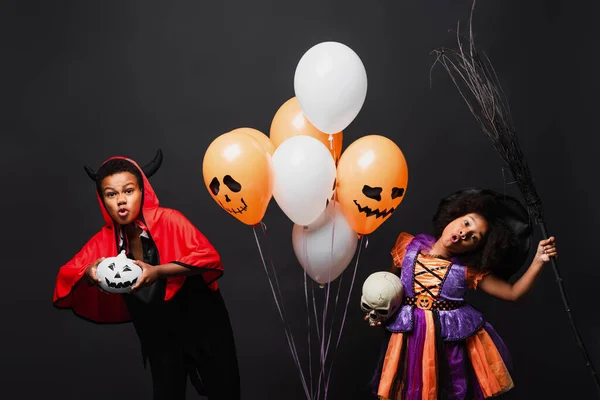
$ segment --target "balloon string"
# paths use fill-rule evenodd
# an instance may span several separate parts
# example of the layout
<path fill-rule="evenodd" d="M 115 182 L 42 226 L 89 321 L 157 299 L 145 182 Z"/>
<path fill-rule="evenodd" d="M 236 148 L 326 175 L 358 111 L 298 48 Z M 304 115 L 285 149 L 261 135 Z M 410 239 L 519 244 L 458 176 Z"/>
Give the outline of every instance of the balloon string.
<path fill-rule="evenodd" d="M 312 268 L 308 254 L 306 235 L 305 237 L 305 231 L 307 227 L 303 227 L 302 235 L 303 241 L 303 249 L 304 259 L 306 263 L 306 268 L 304 270 L 306 274 L 306 269 L 312 270 Z M 316 302 L 314 292 L 314 286 L 312 278 L 311 281 L 311 285 L 313 305 L 315 316 L 315 326 L 319 342 L 321 340 L 320 329 L 319 327 L 316 307 Z"/>
<path fill-rule="evenodd" d="M 339 296 L 341 289 L 343 278 L 343 274 L 342 274 L 339 279 L 338 289 L 337 290 L 334 305 L 333 314 L 333 318 L 331 324 L 333 325 L 335 320 L 337 307 L 339 300 Z M 325 357 L 327 360 L 327 355 L 328 353 L 332 335 L 332 329 L 330 329 L 328 337 L 328 342 L 325 351 Z"/>
<path fill-rule="evenodd" d="M 276 270 L 274 266 L 273 259 L 270 248 L 268 238 L 266 231 L 267 227 L 265 223 L 261 221 L 261 226 L 264 238 L 266 245 L 269 262 L 275 281 L 276 286 L 279 297 L 281 300 L 281 305 L 283 312 L 282 321 L 283 321 L 288 332 L 289 332 L 292 339 L 292 345 L 294 346 L 294 350 L 299 363 L 300 363 L 297 350 L 293 338 L 292 330 L 288 323 L 285 319 L 285 315 L 287 314 L 283 300 L 283 296 L 281 292 Z"/>
<path fill-rule="evenodd" d="M 337 308 L 339 300 L 339 296 L 340 294 L 344 275 L 342 274 L 339 279 L 337 291 L 335 301 L 333 312 L 333 317 L 332 319 L 330 332 L 328 338 L 327 345 L 325 351 L 325 359 L 327 360 L 329 354 L 329 350 L 331 342 L 333 327 L 335 320 Z M 330 363 L 329 368 L 329 374 L 332 367 L 332 363 Z M 326 392 L 327 386 L 325 386 L 325 398 L 327 396 Z M 322 378 L 325 379 L 325 373 Z M 325 385 L 329 383 L 325 382 Z"/>
<path fill-rule="evenodd" d="M 354 268 L 353 275 L 346 303 L 344 312 L 341 326 L 335 348 L 333 354 L 336 352 L 340 342 L 345 322 L 349 303 L 355 281 L 357 269 L 359 263 L 363 241 L 364 236 L 361 241 L 355 264 Z M 327 396 L 330 378 L 334 360 L 332 356 L 332 360 L 328 374 L 327 380 L 325 386 L 325 400 L 326 400 Z"/>
<path fill-rule="evenodd" d="M 269 260 L 269 264 L 271 268 L 272 274 L 274 276 L 276 289 L 280 300 L 281 298 L 281 306 L 283 311 L 283 315 L 282 320 L 284 324 L 292 339 L 292 344 L 294 347 L 295 355 L 298 360 L 298 364 L 300 361 L 293 337 L 292 330 L 284 316 L 288 314 L 285 309 L 285 304 L 283 301 L 283 295 L 282 295 L 275 266 L 274 267 L 273 259 L 270 248 L 267 233 L 267 227 L 265 223 L 261 221 L 260 222 L 264 239 L 266 245 L 267 255 Z"/>
<path fill-rule="evenodd" d="M 338 286 L 333 309 L 333 315 L 329 329 L 326 347 L 325 348 L 323 357 L 323 367 L 320 373 L 319 380 L 319 386 L 321 381 L 321 380 L 325 381 L 326 371 L 325 373 L 327 358 L 328 354 L 335 322 L 336 313 L 339 300 L 339 296 L 342 284 L 343 274 L 338 282 Z M 332 238 L 330 252 L 330 261 L 329 278 L 328 281 L 331 286 L 331 272 L 333 265 L 333 260 L 335 237 L 336 205 L 336 197 L 334 192 L 332 209 L 333 208 L 332 214 L 334 219 L 332 227 Z"/>
<path fill-rule="evenodd" d="M 318 321 L 318 317 L 316 303 L 315 292 L 314 287 L 314 283 L 315 282 L 311 281 L 311 289 L 312 293 L 313 307 L 315 319 L 315 326 L 317 333 L 318 339 L 320 342 L 321 338 L 320 331 Z"/>
<path fill-rule="evenodd" d="M 285 321 L 285 319 L 274 289 L 271 278 L 269 276 L 267 267 L 260 244 L 258 237 L 256 233 L 256 225 L 252 227 L 254 235 L 260 255 L 263 265 L 265 273 L 267 276 L 274 300 L 281 319 L 284 324 L 284 328 L 289 348 L 298 370 L 300 375 L 302 385 L 304 389 L 307 399 L 311 400 L 312 398 L 308 390 L 304 374 L 302 370 L 294 341 L 293 335 L 291 333 L 288 325 Z"/>
<path fill-rule="evenodd" d="M 336 144 L 335 146 L 335 141 L 333 140 L 333 136 L 330 134 L 329 138 L 331 146 L 330 145 L 330 150 L 331 148 L 333 154 L 334 162 L 337 168 L 338 163 L 339 159 L 337 153 Z"/>
<path fill-rule="evenodd" d="M 317 339 L 319 343 L 321 340 L 321 334 L 320 330 L 318 313 L 317 308 L 317 303 L 315 293 L 315 283 L 312 279 L 310 282 L 311 284 L 311 288 L 312 300 L 316 331 L 317 335 Z M 317 385 L 317 390 L 320 384 L 320 379 Z M 320 374 L 318 378 L 321 378 Z M 315 397 L 316 400 L 319 397 Z M 311 351 L 312 353 L 312 348 Z"/>
<path fill-rule="evenodd" d="M 322 328 L 323 335 L 322 335 L 321 339 L 320 358 L 321 362 L 318 387 L 317 392 L 317 398 L 319 398 L 321 385 L 321 380 L 325 380 L 325 374 L 326 354 L 325 347 L 326 325 L 326 319 L 329 303 L 329 299 L 331 284 L 331 272 L 333 264 L 333 252 L 335 233 L 335 228 L 336 216 L 335 212 L 336 200 L 335 192 L 334 191 L 333 200 L 333 211 L 328 217 L 333 218 L 331 242 L 330 259 L 330 263 L 328 275 L 325 304 L 323 309 Z M 331 337 L 331 331 L 333 328 L 333 320 L 332 322 L 328 336 Z M 328 212 L 327 207 L 324 212 Z"/>
<path fill-rule="evenodd" d="M 269 263 L 274 277 L 277 290 L 280 299 L 283 299 L 278 279 L 274 265 L 272 255 L 270 249 L 268 238 L 266 231 L 267 228 L 265 224 L 261 221 L 261 226 L 265 242 L 266 242 L 267 251 L 267 255 L 269 259 Z M 282 300 L 282 306 L 284 315 L 286 314 L 285 307 L 285 305 Z"/>
<path fill-rule="evenodd" d="M 314 383 L 312 369 L 312 356 L 311 335 L 312 333 L 310 320 L 310 313 L 308 297 L 307 276 L 306 268 L 304 271 L 304 290 L 306 306 L 307 315 L 308 347 L 308 359 L 309 367 L 310 385 L 310 389 L 311 399 L 314 398 Z M 308 261 L 307 252 L 307 247 L 305 233 L 303 228 L 302 234 L 304 253 L 304 259 Z M 313 292 L 313 300 L 314 298 L 314 290 Z M 318 331 L 318 323 L 317 326 Z"/>

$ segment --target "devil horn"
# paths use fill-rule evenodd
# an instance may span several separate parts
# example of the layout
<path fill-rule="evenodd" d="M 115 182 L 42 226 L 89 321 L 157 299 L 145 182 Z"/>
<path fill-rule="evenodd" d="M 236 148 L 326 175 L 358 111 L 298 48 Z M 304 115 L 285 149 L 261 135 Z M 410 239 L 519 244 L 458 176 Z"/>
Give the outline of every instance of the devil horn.
<path fill-rule="evenodd" d="M 85 164 L 84 168 L 88 176 L 95 182 L 96 180 L 96 172 L 90 167 L 86 165 Z"/>
<path fill-rule="evenodd" d="M 158 149 L 158 150 L 153 160 L 141 168 L 146 177 L 149 178 L 157 172 L 160 167 L 162 163 L 163 157 L 161 149 Z"/>

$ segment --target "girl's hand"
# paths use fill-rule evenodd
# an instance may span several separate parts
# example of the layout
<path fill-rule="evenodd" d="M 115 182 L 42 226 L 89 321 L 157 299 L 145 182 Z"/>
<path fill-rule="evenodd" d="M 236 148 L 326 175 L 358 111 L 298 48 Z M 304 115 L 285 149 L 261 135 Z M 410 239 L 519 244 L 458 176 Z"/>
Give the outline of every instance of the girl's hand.
<path fill-rule="evenodd" d="M 542 263 L 546 263 L 550 261 L 550 257 L 557 257 L 558 255 L 556 245 L 556 241 L 554 237 L 550 237 L 549 239 L 540 241 L 537 249 L 535 259 L 541 261 Z"/>
<path fill-rule="evenodd" d="M 160 270 L 159 266 L 153 266 L 138 260 L 131 261 L 142 269 L 142 273 L 137 282 L 132 287 L 132 292 L 145 287 L 149 286 L 155 282 L 160 276 L 159 272 Z"/>
<path fill-rule="evenodd" d="M 369 322 L 369 325 L 372 327 L 378 327 L 382 325 L 382 323 L 383 322 L 379 321 L 375 323 L 371 322 Z M 364 319 L 365 321 L 369 321 L 369 314 L 366 314 Z"/>

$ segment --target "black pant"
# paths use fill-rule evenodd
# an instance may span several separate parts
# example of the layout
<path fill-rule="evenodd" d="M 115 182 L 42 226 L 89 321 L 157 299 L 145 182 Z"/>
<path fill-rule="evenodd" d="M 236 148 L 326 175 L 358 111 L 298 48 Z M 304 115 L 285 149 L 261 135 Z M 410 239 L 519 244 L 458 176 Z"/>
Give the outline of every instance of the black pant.
<path fill-rule="evenodd" d="M 230 364 L 226 358 L 220 358 L 212 360 L 208 357 L 201 360 L 196 360 L 188 354 L 174 349 L 160 354 L 152 354 L 148 359 L 151 369 L 153 384 L 153 400 L 174 400 L 185 399 L 188 376 L 199 395 L 207 396 L 209 400 L 240 400 L 239 378 L 237 376 L 237 368 L 233 372 Z"/>
<path fill-rule="evenodd" d="M 234 338 L 226 307 L 219 291 L 214 292 L 207 288 L 201 277 L 187 277 L 184 285 L 172 300 L 149 303 L 144 302 L 131 295 L 125 296 L 127 305 L 142 345 L 143 357 L 149 361 L 152 375 L 154 400 L 176 400 L 185 399 L 188 376 L 199 394 L 207 396 L 209 400 L 240 400 L 240 380 Z"/>

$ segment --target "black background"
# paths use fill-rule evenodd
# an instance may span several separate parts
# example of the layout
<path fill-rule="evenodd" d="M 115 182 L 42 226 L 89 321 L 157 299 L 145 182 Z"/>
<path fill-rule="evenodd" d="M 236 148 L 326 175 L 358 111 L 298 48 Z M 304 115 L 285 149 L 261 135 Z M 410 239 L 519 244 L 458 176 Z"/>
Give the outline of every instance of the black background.
<path fill-rule="evenodd" d="M 467 23 L 471 2 L 466 0 L 146 1 L 33 1 L 3 2 L 0 17 L 1 180 L 3 269 L 0 394 L 1 398 L 150 399 L 150 373 L 142 369 L 136 336 L 131 325 L 97 326 L 51 306 L 55 274 L 103 223 L 92 185 L 82 168 L 86 163 L 96 167 L 109 156 L 126 155 L 145 164 L 162 147 L 166 160 L 152 182 L 162 204 L 182 211 L 211 241 L 221 254 L 226 272 L 220 283 L 236 335 L 244 399 L 304 398 L 250 227 L 225 214 L 210 197 L 202 180 L 202 157 L 212 139 L 236 127 L 251 126 L 267 133 L 276 109 L 293 95 L 293 75 L 298 60 L 312 45 L 328 39 L 343 42 L 360 54 L 370 82 L 363 110 L 344 133 L 344 147 L 365 134 L 381 134 L 394 140 L 407 156 L 410 174 L 407 196 L 396 213 L 369 237 L 369 245 L 362 253 L 342 340 L 335 357 L 329 397 L 333 399 L 366 399 L 382 333 L 365 325 L 358 304 L 362 282 L 370 273 L 389 267 L 389 252 L 399 231 L 425 232 L 439 198 L 463 186 L 483 186 L 518 196 L 517 188 L 503 177 L 501 160 L 475 123 L 443 70 L 435 69 L 430 87 L 429 74 L 433 48 L 456 43 L 452 32 L 458 20 Z M 479 0 L 474 23 L 478 44 L 491 57 L 508 97 L 524 151 L 544 205 L 550 232 L 558 238 L 561 268 L 577 322 L 593 360 L 599 367 L 597 235 L 598 107 L 596 2 Z M 529 295 L 516 305 L 475 293 L 471 298 L 503 337 L 513 355 L 515 388 L 505 399 L 595 397 L 593 382 L 576 346 L 549 266 Z M 298 343 L 306 341 L 302 275 L 291 245 L 292 224 L 272 200 L 264 220 L 290 317 L 296 321 Z"/>

